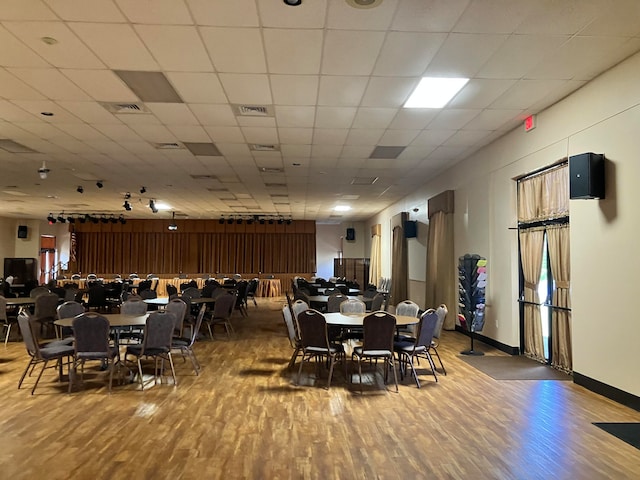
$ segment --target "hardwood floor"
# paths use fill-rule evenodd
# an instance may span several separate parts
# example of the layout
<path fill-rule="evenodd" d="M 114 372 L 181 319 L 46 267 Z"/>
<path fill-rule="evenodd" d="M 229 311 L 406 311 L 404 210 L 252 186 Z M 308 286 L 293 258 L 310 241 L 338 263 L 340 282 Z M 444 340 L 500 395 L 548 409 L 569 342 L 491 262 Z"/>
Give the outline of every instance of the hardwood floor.
<path fill-rule="evenodd" d="M 35 377 L 28 378 L 20 391 L 16 385 L 28 359 L 22 343 L 15 340 L 0 352 L 0 477 L 6 479 L 243 479 L 574 479 L 637 479 L 640 475 L 640 451 L 594 426 L 591 422 L 640 422 L 640 413 L 618 404 L 567 381 L 496 381 L 460 360 L 458 352 L 468 347 L 468 339 L 457 332 L 444 332 L 439 350 L 449 374 L 436 382 L 423 370 L 420 390 L 409 377 L 400 384 L 400 392 L 385 391 L 378 376 L 374 385 L 369 374 L 362 396 L 355 375 L 355 383 L 347 385 L 341 365 L 337 365 L 331 389 L 326 391 L 326 369 L 316 382 L 314 366 L 304 366 L 302 386 L 294 386 L 295 371 L 285 370 L 291 353 L 279 309 L 284 300 L 258 298 L 259 308 L 250 306 L 248 319 L 234 313 L 235 337 L 228 342 L 221 331 L 214 341 L 204 340 L 194 346 L 203 368 L 200 377 L 194 374 L 190 362 L 175 361 L 179 385 L 158 384 L 141 392 L 136 384 L 115 385 L 109 396 L 101 372 L 90 369 L 85 387 L 67 395 L 67 383 L 58 383 L 54 369 L 46 371 L 33 397 L 29 393 Z M 488 354 L 502 354 L 477 343 Z"/>

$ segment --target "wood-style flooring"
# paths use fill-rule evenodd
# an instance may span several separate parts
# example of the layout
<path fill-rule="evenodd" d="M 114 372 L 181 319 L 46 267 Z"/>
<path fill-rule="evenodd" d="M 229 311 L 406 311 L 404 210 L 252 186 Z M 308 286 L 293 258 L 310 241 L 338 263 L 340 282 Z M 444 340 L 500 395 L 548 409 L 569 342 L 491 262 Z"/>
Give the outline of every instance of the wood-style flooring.
<path fill-rule="evenodd" d="M 369 374 L 361 396 L 358 383 L 347 384 L 341 365 L 337 366 L 331 389 L 326 391 L 326 369 L 316 381 L 314 365 L 304 366 L 302 386 L 294 386 L 295 371 L 286 370 L 291 353 L 280 311 L 283 299 L 258 299 L 259 307 L 250 306 L 248 319 L 234 313 L 235 337 L 227 341 L 222 331 L 213 342 L 204 338 L 194 346 L 203 368 L 200 376 L 195 376 L 189 361 L 176 360 L 178 385 L 159 384 L 140 391 L 136 384 L 116 385 L 109 396 L 101 372 L 89 367 L 85 386 L 67 395 L 67 383 L 58 383 L 55 369 L 46 371 L 33 397 L 30 393 L 35 377 L 28 378 L 20 391 L 16 385 L 28 359 L 23 344 L 17 340 L 0 349 L 0 479 L 33 479 L 139 479 L 626 479 L 640 479 L 640 451 L 598 428 L 591 422 L 640 422 L 640 413 L 618 404 L 567 381 L 495 381 L 462 361 L 458 353 L 468 347 L 468 338 L 456 332 L 444 332 L 439 350 L 449 373 L 436 383 L 426 370 L 421 370 L 422 389 L 408 377 L 401 383 L 399 393 L 385 390 L 378 375 L 373 383 Z M 475 344 L 489 354 L 501 354 L 479 343 Z"/>

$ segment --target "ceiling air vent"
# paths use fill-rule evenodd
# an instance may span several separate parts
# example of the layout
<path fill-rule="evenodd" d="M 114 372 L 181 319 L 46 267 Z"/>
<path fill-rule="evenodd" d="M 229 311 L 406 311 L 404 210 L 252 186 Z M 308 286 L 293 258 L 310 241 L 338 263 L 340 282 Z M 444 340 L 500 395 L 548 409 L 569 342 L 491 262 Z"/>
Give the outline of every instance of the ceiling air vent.
<path fill-rule="evenodd" d="M 167 143 L 154 143 L 154 147 L 157 149 L 167 150 L 182 149 L 183 145 L 177 142 L 171 142 Z"/>
<path fill-rule="evenodd" d="M 199 179 L 215 180 L 218 178 L 214 175 L 206 174 L 193 174 L 191 175 L 190 175 L 192 179 L 201 180 Z"/>
<path fill-rule="evenodd" d="M 259 167 L 260 172 L 265 173 L 284 173 L 284 169 L 283 168 L 269 167 Z"/>
<path fill-rule="evenodd" d="M 271 152 L 275 152 L 280 151 L 280 149 L 279 145 L 269 144 L 250 144 L 250 150 L 253 151 L 259 151 L 263 152 L 266 151 Z"/>
<path fill-rule="evenodd" d="M 233 107 L 235 112 L 237 116 L 247 116 L 270 117 L 274 116 L 272 110 L 270 106 L 252 105 L 234 105 Z"/>
<path fill-rule="evenodd" d="M 150 112 L 143 103 L 129 103 L 107 102 L 100 102 L 102 106 L 106 109 L 111 113 L 116 114 L 146 114 L 150 113 Z"/>

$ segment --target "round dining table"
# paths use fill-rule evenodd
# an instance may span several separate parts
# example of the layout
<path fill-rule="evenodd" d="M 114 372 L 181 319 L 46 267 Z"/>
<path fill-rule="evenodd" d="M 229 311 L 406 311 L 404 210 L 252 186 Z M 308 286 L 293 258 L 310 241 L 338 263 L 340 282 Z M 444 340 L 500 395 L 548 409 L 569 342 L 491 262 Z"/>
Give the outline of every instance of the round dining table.
<path fill-rule="evenodd" d="M 344 314 L 337 312 L 335 313 L 327 313 L 323 314 L 328 325 L 347 327 L 363 327 L 364 318 L 371 313 L 359 314 Z M 415 317 L 400 315 L 393 315 L 396 319 L 396 326 L 405 326 L 417 324 L 419 322 L 419 318 Z"/>
<path fill-rule="evenodd" d="M 149 314 L 139 315 L 129 315 L 119 313 L 115 314 L 99 314 L 107 319 L 111 328 L 138 327 L 145 326 L 147 318 Z M 69 318 L 59 319 L 54 321 L 54 325 L 61 327 L 72 327 L 74 316 Z"/>

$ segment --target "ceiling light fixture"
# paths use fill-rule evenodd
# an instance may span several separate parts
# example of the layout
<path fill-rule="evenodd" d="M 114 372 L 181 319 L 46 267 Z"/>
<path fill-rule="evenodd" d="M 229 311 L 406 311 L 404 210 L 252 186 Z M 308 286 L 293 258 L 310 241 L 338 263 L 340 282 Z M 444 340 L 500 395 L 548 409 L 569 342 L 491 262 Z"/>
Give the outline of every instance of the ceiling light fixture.
<path fill-rule="evenodd" d="M 284 3 L 289 6 L 299 6 L 302 2 L 302 0 L 283 0 Z"/>
<path fill-rule="evenodd" d="M 77 192 L 82 194 L 84 191 L 83 186 L 78 186 L 76 190 Z"/>
<path fill-rule="evenodd" d="M 56 218 L 54 217 L 53 216 L 51 212 L 47 218 L 47 220 L 49 224 L 53 224 L 56 223 Z"/>
<path fill-rule="evenodd" d="M 132 210 L 132 206 L 131 206 L 130 202 L 127 201 L 129 200 L 125 200 L 123 204 L 123 208 L 127 211 L 131 211 Z"/>
<path fill-rule="evenodd" d="M 51 170 L 47 168 L 46 163 L 47 162 L 43 161 L 42 165 L 38 170 L 39 175 L 41 179 L 46 179 L 50 171 Z"/>
<path fill-rule="evenodd" d="M 219 220 L 219 224 L 224 224 L 225 221 L 223 217 L 222 216 Z"/>
<path fill-rule="evenodd" d="M 146 191 L 146 187 L 142 186 L 141 187 L 139 191 L 140 191 L 140 194 L 142 194 L 146 193 L 147 189 Z"/>
<path fill-rule="evenodd" d="M 129 200 L 131 197 L 131 196 L 130 192 L 127 192 L 124 197 L 125 200 Z"/>
<path fill-rule="evenodd" d="M 345 212 L 351 210 L 351 207 L 346 205 L 338 205 L 334 207 L 334 211 L 343 212 Z"/>
<path fill-rule="evenodd" d="M 121 224 L 125 224 L 126 222 L 126 220 L 122 214 L 121 214 L 118 219 L 118 220 Z"/>
<path fill-rule="evenodd" d="M 158 209 L 156 207 L 155 202 L 152 198 L 149 202 L 149 207 L 151 210 L 153 214 L 158 213 Z"/>
<path fill-rule="evenodd" d="M 96 183 L 96 185 L 99 189 L 103 188 L 104 184 L 103 186 L 103 182 L 102 180 L 98 180 Z"/>
<path fill-rule="evenodd" d="M 464 86 L 470 80 L 467 78 L 453 78 L 423 77 L 404 105 L 403 108 L 443 108 Z"/>
<path fill-rule="evenodd" d="M 58 217 L 57 216 L 57 221 L 61 223 L 66 223 L 66 219 L 63 215 L 63 213 L 60 213 Z"/>
<path fill-rule="evenodd" d="M 75 224 L 76 220 L 73 216 L 69 216 L 68 218 L 67 216 L 67 221 L 71 224 Z"/>
<path fill-rule="evenodd" d="M 175 212 L 173 212 L 172 215 L 172 223 L 168 225 L 168 230 L 172 231 L 176 231 L 178 228 L 177 224 L 175 224 Z"/>

